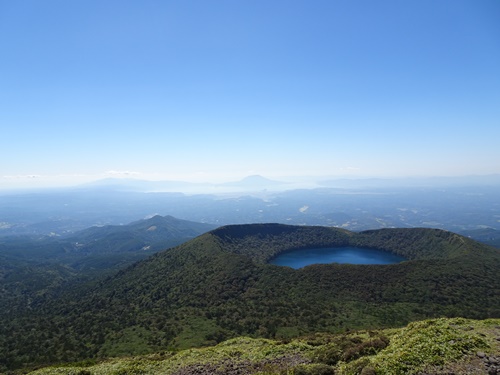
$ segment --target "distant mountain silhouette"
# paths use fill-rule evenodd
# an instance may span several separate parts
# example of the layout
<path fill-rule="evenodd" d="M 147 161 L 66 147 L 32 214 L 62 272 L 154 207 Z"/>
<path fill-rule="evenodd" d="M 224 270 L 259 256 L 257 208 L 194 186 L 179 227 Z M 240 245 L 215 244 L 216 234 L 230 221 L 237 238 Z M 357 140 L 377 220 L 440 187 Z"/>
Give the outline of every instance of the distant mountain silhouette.
<path fill-rule="evenodd" d="M 464 176 L 448 176 L 420 177 L 366 178 L 335 178 L 319 181 L 320 186 L 342 188 L 389 188 L 412 187 L 459 187 L 482 186 L 500 186 L 500 174 L 490 174 L 492 175 Z"/>
<path fill-rule="evenodd" d="M 246 188 L 250 188 L 255 189 L 253 188 L 264 189 L 270 187 L 282 186 L 288 184 L 285 182 L 277 181 L 266 178 L 260 175 L 252 175 L 246 177 L 241 180 L 221 184 L 218 186 L 235 187 Z"/>
<path fill-rule="evenodd" d="M 208 192 L 212 193 L 225 192 L 229 189 L 232 191 L 237 191 L 241 190 L 245 191 L 258 189 L 259 190 L 286 185 L 288 183 L 268 179 L 259 175 L 253 175 L 243 178 L 242 180 L 224 183 L 215 184 L 211 183 L 196 183 L 180 181 L 151 181 L 134 179 L 108 178 L 85 184 L 80 186 L 81 189 L 90 189 L 111 190 L 124 191 L 147 192 L 191 192 L 204 193 Z"/>
<path fill-rule="evenodd" d="M 89 189 L 112 190 L 135 192 L 152 192 L 156 191 L 177 192 L 189 191 L 193 189 L 205 189 L 211 187 L 213 184 L 205 183 L 196 183 L 181 181 L 168 181 L 170 180 L 154 181 L 126 178 L 107 178 L 78 186 L 81 189 Z"/>

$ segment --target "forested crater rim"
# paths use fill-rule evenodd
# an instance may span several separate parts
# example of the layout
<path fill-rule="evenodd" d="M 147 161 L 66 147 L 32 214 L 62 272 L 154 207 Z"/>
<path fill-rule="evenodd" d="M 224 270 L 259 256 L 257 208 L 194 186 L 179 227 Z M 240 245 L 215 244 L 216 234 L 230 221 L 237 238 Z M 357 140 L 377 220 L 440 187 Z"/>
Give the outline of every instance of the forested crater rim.
<path fill-rule="evenodd" d="M 342 228 L 319 226 L 302 226 L 271 223 L 261 223 L 257 224 L 247 224 L 229 225 L 218 228 L 208 233 L 216 238 L 223 250 L 249 256 L 254 262 L 267 264 L 274 258 L 282 253 L 300 249 L 346 247 L 367 248 L 385 251 L 402 257 L 406 260 L 439 259 L 448 259 L 469 254 L 475 254 L 487 251 L 483 245 L 455 233 L 435 228 L 387 228 L 370 230 L 359 232 L 352 232 Z"/>

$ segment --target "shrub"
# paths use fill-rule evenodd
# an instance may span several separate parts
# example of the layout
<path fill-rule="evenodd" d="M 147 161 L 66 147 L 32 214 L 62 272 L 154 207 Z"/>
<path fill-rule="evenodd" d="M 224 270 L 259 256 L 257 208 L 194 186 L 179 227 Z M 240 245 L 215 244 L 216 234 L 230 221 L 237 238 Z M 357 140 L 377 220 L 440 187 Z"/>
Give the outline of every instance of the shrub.
<path fill-rule="evenodd" d="M 323 364 L 309 364 L 305 365 L 300 365 L 295 368 L 293 374 L 296 375 L 333 375 L 335 374 L 334 369 L 330 366 Z"/>
<path fill-rule="evenodd" d="M 361 375 L 376 375 L 376 373 L 373 367 L 369 366 L 365 366 L 367 367 L 364 367 L 360 374 Z"/>
<path fill-rule="evenodd" d="M 388 345 L 388 340 L 386 341 L 380 338 L 375 338 L 368 341 L 363 342 L 354 347 L 351 347 L 344 351 L 342 355 L 342 359 L 347 362 L 351 361 L 365 355 L 373 355 L 377 353 Z"/>

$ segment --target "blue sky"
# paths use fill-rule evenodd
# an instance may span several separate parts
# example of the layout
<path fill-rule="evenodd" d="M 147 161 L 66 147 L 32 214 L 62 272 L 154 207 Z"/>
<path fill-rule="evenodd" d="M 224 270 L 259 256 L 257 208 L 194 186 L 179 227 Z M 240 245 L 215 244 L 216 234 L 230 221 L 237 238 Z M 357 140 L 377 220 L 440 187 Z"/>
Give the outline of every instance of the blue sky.
<path fill-rule="evenodd" d="M 212 182 L 234 180 L 254 173 L 277 179 L 289 176 L 378 176 L 383 177 L 486 174 L 500 173 L 500 6 L 499 0 L 464 1 L 460 0 L 361 1 L 177 0 L 168 1 L 92 0 L 4 0 L 0 2 L 0 188 L 80 183 L 110 176 Z"/>

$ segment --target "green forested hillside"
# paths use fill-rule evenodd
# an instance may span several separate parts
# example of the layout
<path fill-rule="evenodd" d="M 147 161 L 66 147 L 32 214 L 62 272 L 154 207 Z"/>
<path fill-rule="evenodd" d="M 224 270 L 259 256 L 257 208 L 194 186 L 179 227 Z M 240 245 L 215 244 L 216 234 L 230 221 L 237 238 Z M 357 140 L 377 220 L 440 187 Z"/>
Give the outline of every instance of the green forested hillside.
<path fill-rule="evenodd" d="M 113 273 L 122 268 L 161 250 L 178 245 L 214 228 L 212 225 L 177 219 L 170 216 L 154 216 L 154 217 L 124 225 L 92 227 L 65 237 L 31 236 L 14 236 L 0 237 L 0 307 L 0 319 L 9 314 L 19 315 L 48 299 L 59 298 L 61 293 L 95 277 Z"/>
<path fill-rule="evenodd" d="M 214 225 L 178 219 L 171 216 L 163 216 L 157 215 L 148 219 L 136 221 L 127 225 L 110 225 L 99 227 L 92 227 L 75 234 L 65 239 L 77 244 L 75 251 L 88 254 L 97 253 L 118 253 L 126 251 L 131 252 L 141 250 L 151 252 L 161 250 L 186 241 L 215 228 Z"/>
<path fill-rule="evenodd" d="M 432 317 L 455 316 L 480 319 L 500 316 L 500 252 L 450 232 L 428 229 L 396 229 L 354 233 L 334 228 L 289 226 L 274 224 L 255 224 L 219 228 L 175 248 L 159 253 L 126 269 L 90 288 L 71 289 L 60 301 L 53 301 L 36 306 L 25 316 L 10 316 L 0 323 L 0 359 L 4 368 L 21 367 L 30 364 L 148 353 L 162 350 L 215 344 L 231 337 L 244 336 L 286 339 L 314 332 L 344 332 L 348 330 L 403 326 L 411 321 Z M 343 245 L 367 246 L 389 250 L 405 256 L 411 260 L 398 264 L 381 266 L 328 264 L 309 266 L 299 270 L 267 264 L 268 260 L 283 251 L 300 248 Z"/>
<path fill-rule="evenodd" d="M 37 265 L 51 263 L 62 264 L 78 270 L 88 270 L 92 269 L 101 270 L 123 265 L 146 257 L 158 251 L 178 245 L 199 235 L 215 228 L 214 225 L 181 220 L 168 216 L 163 217 L 158 215 L 151 218 L 134 222 L 126 225 L 110 225 L 98 227 L 96 226 L 65 236 L 14 236 L 0 237 L 0 256 L 4 257 L 7 262 L 29 265 Z"/>

